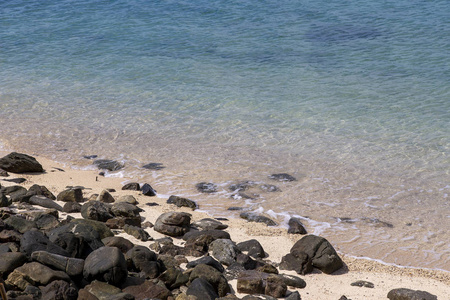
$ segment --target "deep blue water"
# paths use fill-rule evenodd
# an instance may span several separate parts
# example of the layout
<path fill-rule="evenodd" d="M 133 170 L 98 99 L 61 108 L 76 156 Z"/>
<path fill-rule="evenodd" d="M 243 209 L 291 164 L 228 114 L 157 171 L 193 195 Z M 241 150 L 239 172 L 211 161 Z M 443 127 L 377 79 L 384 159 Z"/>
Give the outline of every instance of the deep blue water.
<path fill-rule="evenodd" d="M 430 191 L 430 195 L 419 192 L 414 201 L 424 201 L 447 221 L 450 215 L 447 202 L 450 185 L 450 46 L 449 1 L 286 1 L 28 1 L 0 1 L 0 138 L 6 148 L 17 148 L 66 161 L 75 161 L 83 154 L 95 153 L 105 157 L 122 159 L 132 166 L 151 161 L 174 162 L 181 170 L 185 164 L 200 173 L 202 168 L 214 180 L 232 180 L 239 168 L 245 176 L 260 176 L 261 166 L 313 178 L 330 178 L 334 185 L 330 193 L 308 196 L 309 201 L 333 202 L 335 198 L 355 199 L 364 194 L 385 199 L 404 191 Z M 298 213 L 298 203 L 271 199 L 258 204 Z M 350 196 L 335 193 L 348 186 L 355 190 Z M 351 177 L 347 167 L 357 170 Z M 377 186 L 367 186 L 366 182 L 376 182 Z M 216 174 L 210 170 L 222 169 Z"/>

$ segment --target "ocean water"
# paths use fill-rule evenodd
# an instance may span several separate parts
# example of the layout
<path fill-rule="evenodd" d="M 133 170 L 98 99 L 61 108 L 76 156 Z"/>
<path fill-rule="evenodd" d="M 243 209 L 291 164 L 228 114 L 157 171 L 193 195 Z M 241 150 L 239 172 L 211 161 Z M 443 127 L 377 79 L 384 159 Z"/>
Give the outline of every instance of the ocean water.
<path fill-rule="evenodd" d="M 106 176 L 124 176 L 153 185 L 163 197 L 172 193 L 197 200 L 201 208 L 217 216 L 237 216 L 239 212 L 227 211 L 228 206 L 238 206 L 270 215 L 284 227 L 289 216 L 301 216 L 308 231 L 327 237 L 340 252 L 408 266 L 450 270 L 450 45 L 449 2 L 409 0 L 387 1 L 144 1 L 36 1 L 11 0 L 0 2 L 0 146 L 4 151 L 13 150 L 46 156 L 77 168 L 92 168 L 92 162 L 82 156 L 95 154 L 102 158 L 119 160 L 126 165 L 120 172 L 110 172 Z M 198 182 L 213 182 L 219 191 L 212 194 L 200 194 L 194 186 Z M 246 200 L 230 189 L 231 184 L 251 181 Z M 290 173 L 297 181 L 279 182 L 268 178 L 273 173 Z M 149 170 L 141 166 L 151 162 L 164 164 L 163 170 Z M 279 190 L 271 192 L 267 185 L 275 185 Z"/>

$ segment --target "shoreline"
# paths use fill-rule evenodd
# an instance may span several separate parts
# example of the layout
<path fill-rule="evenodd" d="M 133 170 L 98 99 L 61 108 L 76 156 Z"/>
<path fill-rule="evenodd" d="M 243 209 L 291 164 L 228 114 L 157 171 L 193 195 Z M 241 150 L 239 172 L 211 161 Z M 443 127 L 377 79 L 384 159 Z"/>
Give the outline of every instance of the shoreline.
<path fill-rule="evenodd" d="M 313 273 L 301 276 L 307 283 L 306 288 L 298 290 L 303 299 L 339 299 L 343 294 L 350 299 L 376 299 L 385 298 L 390 289 L 401 288 L 420 289 L 437 295 L 439 300 L 450 293 L 450 272 L 442 270 L 406 267 L 386 264 L 370 259 L 348 256 L 337 251 L 346 265 L 334 275 L 328 275 L 315 271 Z M 147 220 L 153 223 L 160 214 L 170 211 L 189 212 L 192 216 L 192 222 L 211 216 L 206 213 L 178 207 L 166 203 L 167 198 L 162 196 L 151 197 L 145 196 L 136 191 L 120 190 L 127 178 L 103 177 L 98 175 L 99 171 L 91 170 L 77 170 L 70 167 L 43 157 L 33 155 L 44 167 L 45 172 L 41 174 L 10 174 L 10 178 L 24 177 L 27 181 L 19 185 L 29 188 L 34 183 L 45 186 L 55 195 L 69 186 L 84 186 L 83 198 L 89 198 L 92 194 L 99 193 L 108 187 L 117 190 L 111 194 L 116 198 L 122 195 L 131 194 L 137 199 L 140 207 L 146 209 L 141 215 Z M 281 257 L 287 254 L 294 243 L 303 235 L 288 234 L 285 228 L 269 227 L 261 223 L 251 223 L 241 219 L 230 219 L 222 222 L 230 226 L 225 231 L 229 232 L 233 241 L 240 242 L 254 238 L 258 240 L 269 255 L 267 258 L 271 261 L 277 263 L 281 262 Z M 372 289 L 350 286 L 352 282 L 359 280 L 368 280 L 376 286 Z M 123 233 L 119 236 L 124 236 L 135 244 L 149 245 L 153 242 L 143 242 Z M 151 228 L 146 231 L 155 239 L 164 236 Z M 150 202 L 156 202 L 158 206 L 145 206 Z M 11 182 L 0 181 L 2 185 L 13 185 Z M 287 274 L 298 275 L 293 271 L 282 271 Z M 234 279 L 230 283 L 236 291 L 236 283 Z M 1 157 L 7 154 L 0 150 Z M 182 243 L 174 238 L 174 243 Z M 236 294 L 241 297 L 245 294 Z"/>

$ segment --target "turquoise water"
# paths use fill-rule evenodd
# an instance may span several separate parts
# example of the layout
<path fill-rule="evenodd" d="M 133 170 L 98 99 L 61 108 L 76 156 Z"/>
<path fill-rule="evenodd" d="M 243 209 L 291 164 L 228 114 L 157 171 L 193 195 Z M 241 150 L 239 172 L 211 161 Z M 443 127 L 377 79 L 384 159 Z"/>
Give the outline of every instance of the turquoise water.
<path fill-rule="evenodd" d="M 210 212 L 221 213 L 230 204 L 262 210 L 280 218 L 285 215 L 309 216 L 312 231 L 327 223 L 331 226 L 320 233 L 337 243 L 344 252 L 407 265 L 450 269 L 450 248 L 441 241 L 449 240 L 450 214 L 448 195 L 450 191 L 450 48 L 449 1 L 276 1 L 16 1 L 0 1 L 0 137 L 4 149 L 14 149 L 42 155 L 78 166 L 90 164 L 79 157 L 89 154 L 120 160 L 126 163 L 125 175 L 151 181 L 165 193 L 180 193 L 196 199 Z M 264 194 L 252 201 L 230 200 L 226 184 L 241 180 L 267 181 L 267 174 L 286 171 L 300 179 L 294 183 L 280 183 L 283 193 Z M 339 217 L 376 218 L 394 224 L 394 229 L 382 229 L 340 222 Z M 213 197 L 198 195 L 193 184 L 204 180 L 216 182 L 224 190 Z M 150 172 L 140 167 L 147 162 L 161 162 L 167 167 L 159 172 Z M 401 248 L 413 258 L 405 259 L 403 253 L 383 253 L 392 247 Z M 375 244 L 374 236 L 385 237 Z"/>

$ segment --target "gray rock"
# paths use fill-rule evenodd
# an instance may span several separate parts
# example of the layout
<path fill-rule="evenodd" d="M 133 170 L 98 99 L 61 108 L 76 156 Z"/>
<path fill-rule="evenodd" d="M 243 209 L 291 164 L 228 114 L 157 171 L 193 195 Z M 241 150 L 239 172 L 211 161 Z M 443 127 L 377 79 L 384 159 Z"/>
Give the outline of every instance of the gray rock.
<path fill-rule="evenodd" d="M 98 201 L 89 201 L 85 203 L 84 203 L 81 208 L 81 215 L 86 219 L 104 222 L 114 217 L 112 214 L 111 209 L 111 205 Z"/>
<path fill-rule="evenodd" d="M 236 245 L 231 240 L 227 239 L 217 239 L 210 244 L 209 248 L 212 253 L 212 256 L 217 259 L 220 263 L 227 265 L 229 265 L 233 264 L 236 260 L 237 254 L 240 252 Z"/>
<path fill-rule="evenodd" d="M 139 213 L 144 210 L 132 204 L 125 202 L 117 202 L 112 205 L 111 210 L 111 211 L 115 216 L 120 217 L 139 217 Z"/>
<path fill-rule="evenodd" d="M 219 297 L 223 297 L 231 291 L 229 284 L 225 277 L 216 269 L 210 266 L 204 264 L 200 264 L 195 266 L 193 270 L 190 272 L 189 279 L 191 283 L 198 278 L 202 278 L 208 281 L 214 288 Z"/>
<path fill-rule="evenodd" d="M 295 253 L 295 255 L 288 253 L 287 255 L 283 256 L 280 264 L 279 267 L 282 270 L 292 270 L 300 274 L 304 275 L 313 271 L 312 260 L 306 253 Z"/>
<path fill-rule="evenodd" d="M 142 166 L 142 167 L 146 169 L 153 170 L 160 170 L 164 168 L 165 168 L 162 163 L 149 163 Z"/>
<path fill-rule="evenodd" d="M 238 249 L 243 252 L 248 252 L 247 254 L 252 257 L 257 258 L 264 258 L 265 256 L 265 252 L 261 244 L 255 239 L 250 239 L 252 240 L 245 241 L 237 244 Z"/>
<path fill-rule="evenodd" d="M 0 159 L 0 168 L 8 172 L 14 173 L 37 172 L 44 172 L 42 165 L 33 157 L 28 155 L 15 152 L 13 152 Z"/>
<path fill-rule="evenodd" d="M 30 198 L 26 195 L 27 193 L 27 189 L 21 186 L 15 185 L 16 186 L 2 187 L 0 190 L 2 194 L 10 197 L 10 201 L 15 202 L 27 201 Z"/>
<path fill-rule="evenodd" d="M 36 217 L 35 222 L 37 228 L 46 231 L 52 229 L 59 226 L 60 224 L 58 218 L 51 214 L 41 214 L 40 216 Z"/>
<path fill-rule="evenodd" d="M 285 300 L 301 300 L 301 297 L 298 291 L 294 291 L 296 292 L 293 292 L 286 297 Z"/>
<path fill-rule="evenodd" d="M 97 221 L 93 220 L 81 219 L 75 219 L 71 220 L 70 224 L 81 225 L 86 225 L 92 227 L 94 231 L 96 231 L 99 235 L 100 239 L 106 238 L 107 237 L 114 236 L 114 234 L 104 223 Z M 75 234 L 77 232 L 77 228 L 73 228 L 72 230 Z"/>
<path fill-rule="evenodd" d="M 151 281 L 146 280 L 143 284 L 129 286 L 123 289 L 122 291 L 129 294 L 133 295 L 137 300 L 150 299 L 155 299 L 166 300 L 173 294 L 165 286 L 157 284 Z"/>
<path fill-rule="evenodd" d="M 5 253 L 0 253 L 0 274 L 7 275 L 15 269 L 21 266 L 25 263 L 27 259 L 25 255 L 23 253 L 17 252 L 7 252 Z"/>
<path fill-rule="evenodd" d="M 197 203 L 189 199 L 177 196 L 171 195 L 167 201 L 168 204 L 173 204 L 177 206 L 178 207 L 187 207 L 192 209 L 193 210 L 197 209 L 198 207 Z"/>
<path fill-rule="evenodd" d="M 110 194 L 108 190 L 103 190 L 98 196 L 96 200 L 105 203 L 114 203 L 115 201 L 114 197 Z"/>
<path fill-rule="evenodd" d="M 307 234 L 307 232 L 299 218 L 291 217 L 288 223 L 289 229 L 288 228 L 288 233 L 293 234 Z"/>
<path fill-rule="evenodd" d="M 199 182 L 201 183 L 196 184 L 196 187 L 199 192 L 206 193 L 213 193 L 217 192 L 217 187 L 215 184 L 211 183 L 203 182 Z"/>
<path fill-rule="evenodd" d="M 29 203 L 33 205 L 38 205 L 45 208 L 55 209 L 59 211 L 62 211 L 63 209 L 59 204 L 52 200 L 44 196 L 40 195 L 34 195 L 29 199 Z"/>
<path fill-rule="evenodd" d="M 103 170 L 116 171 L 121 169 L 124 168 L 124 165 L 116 161 L 112 160 L 104 159 L 99 159 L 101 160 L 96 160 L 95 159 L 94 164 L 97 165 L 98 169 Z"/>
<path fill-rule="evenodd" d="M 132 183 L 125 184 L 122 188 L 122 190 L 133 190 L 138 191 L 140 190 L 140 186 L 139 183 L 132 182 Z"/>
<path fill-rule="evenodd" d="M 126 261 L 124 256 L 118 248 L 114 247 L 102 247 L 95 250 L 87 256 L 84 266 L 83 273 L 84 278 L 89 281 L 98 280 L 106 282 L 115 286 L 119 286 L 126 278 L 128 274 Z"/>
<path fill-rule="evenodd" d="M 299 259 L 302 266 L 306 266 L 311 259 L 312 266 L 316 267 L 326 274 L 330 274 L 334 272 L 343 267 L 343 263 L 341 259 L 336 252 L 332 245 L 324 238 L 313 235 L 307 235 L 295 243 L 291 249 L 290 253 L 294 258 Z"/>
<path fill-rule="evenodd" d="M 68 202 L 83 202 L 83 198 L 82 189 L 80 188 L 69 188 L 71 189 L 67 189 L 61 192 L 57 195 L 57 201 Z"/>
<path fill-rule="evenodd" d="M 192 225 L 203 230 L 222 230 L 228 228 L 228 225 L 224 224 L 217 220 L 209 218 L 205 218 L 203 219 L 202 219 L 193 223 Z"/>
<path fill-rule="evenodd" d="M 189 276 L 188 274 L 183 272 L 180 268 L 170 267 L 160 275 L 159 275 L 158 279 L 162 281 L 168 288 L 172 290 L 178 288 L 183 285 L 187 284 L 189 280 Z"/>
<path fill-rule="evenodd" d="M 192 230 L 188 232 L 183 236 L 183 240 L 186 240 L 203 235 L 207 235 L 212 236 L 214 240 L 219 239 L 230 239 L 230 234 L 227 232 L 220 230 L 210 230 L 194 231 Z"/>
<path fill-rule="evenodd" d="M 12 215 L 3 222 L 10 227 L 21 233 L 24 233 L 34 228 L 37 228 L 36 224 L 34 221 L 28 220 L 23 217 L 15 215 Z"/>
<path fill-rule="evenodd" d="M 77 300 L 78 296 L 78 290 L 71 284 L 65 281 L 60 280 L 56 280 L 41 288 L 42 294 L 42 300 L 52 300 L 56 299 L 61 300 Z"/>
<path fill-rule="evenodd" d="M 169 212 L 163 214 L 159 216 L 155 223 L 154 230 L 161 233 L 171 236 L 181 236 L 185 234 L 189 230 L 190 220 L 191 215 L 187 213 L 181 212 Z"/>
<path fill-rule="evenodd" d="M 193 268 L 198 265 L 201 264 L 209 265 L 209 266 L 213 267 L 222 273 L 225 271 L 224 267 L 216 260 L 212 257 L 210 256 L 207 256 L 203 257 L 194 261 L 189 262 L 186 266 L 188 268 Z"/>
<path fill-rule="evenodd" d="M 196 278 L 189 286 L 187 291 L 186 293 L 187 295 L 191 295 L 197 297 L 197 299 L 208 300 L 213 300 L 218 298 L 219 297 L 214 288 L 206 279 L 202 278 Z"/>
<path fill-rule="evenodd" d="M 437 296 L 436 296 L 425 291 L 415 290 L 403 288 L 400 288 L 396 289 L 390 290 L 386 297 L 392 300 L 438 300 Z"/>
<path fill-rule="evenodd" d="M 139 227 L 135 226 L 128 225 L 126 224 L 123 228 L 126 233 L 133 236 L 134 237 L 139 240 L 144 241 L 153 240 L 149 234 L 143 229 Z"/>
<path fill-rule="evenodd" d="M 48 190 L 45 186 L 34 184 L 28 189 L 27 194 L 31 195 L 42 196 L 43 196 L 52 200 L 56 200 L 56 198 L 53 193 Z"/>
<path fill-rule="evenodd" d="M 112 247 L 116 247 L 120 249 L 122 253 L 126 253 L 134 247 L 134 244 L 130 241 L 122 237 L 116 236 L 112 236 L 114 237 L 109 237 L 102 239 L 103 244 L 106 246 Z"/>
<path fill-rule="evenodd" d="M 121 289 L 102 281 L 94 280 L 88 285 L 83 288 L 88 291 L 90 293 L 95 296 L 100 300 L 105 300 L 122 293 Z"/>
<path fill-rule="evenodd" d="M 24 265 L 16 269 L 10 274 L 5 282 L 8 286 L 16 287 L 23 290 L 29 285 L 46 285 L 56 280 L 62 280 L 70 283 L 70 277 L 64 272 L 60 271 L 56 271 L 46 266 L 36 262 L 31 262 Z"/>
<path fill-rule="evenodd" d="M 46 251 L 51 253 L 58 254 L 64 256 L 69 256 L 69 253 L 61 247 L 55 244 L 49 240 L 49 238 L 39 231 L 34 230 L 32 231 L 28 231 L 24 233 L 21 239 L 20 244 L 20 251 L 24 253 L 29 257 L 31 257 L 32 253 L 36 251 Z"/>
<path fill-rule="evenodd" d="M 122 202 L 129 203 L 135 205 L 139 204 L 138 203 L 134 196 L 130 195 L 123 195 L 118 198 L 118 202 Z"/>
<path fill-rule="evenodd" d="M 142 272 L 149 278 L 155 278 L 159 275 L 160 271 L 160 266 L 157 262 L 157 255 L 151 250 L 144 246 L 136 245 L 126 253 L 125 256 L 127 263 L 129 269 L 133 271 Z"/>
<path fill-rule="evenodd" d="M 351 286 L 365 287 L 368 288 L 374 288 L 374 284 L 370 282 L 362 280 L 358 280 L 358 281 L 351 283 Z"/>
<path fill-rule="evenodd" d="M 299 288 L 301 289 L 306 287 L 306 282 L 301 278 L 300 277 L 286 274 L 278 274 L 280 275 L 276 275 L 288 286 L 290 286 L 295 288 Z"/>
<path fill-rule="evenodd" d="M 241 273 L 237 279 L 237 289 L 238 293 L 251 294 L 264 294 L 265 290 L 264 283 L 264 274 L 259 272 L 253 271 L 247 271 L 245 272 L 241 272 Z"/>
<path fill-rule="evenodd" d="M 145 183 L 141 188 L 141 191 L 143 195 L 148 196 L 156 196 L 156 190 L 153 189 L 150 184 Z"/>
<path fill-rule="evenodd" d="M 12 178 L 10 179 L 3 179 L 3 181 L 11 182 L 15 183 L 20 184 L 26 181 L 26 179 L 24 178 Z"/>
<path fill-rule="evenodd" d="M 253 222 L 264 223 L 269 226 L 276 226 L 278 225 L 276 222 L 269 218 L 265 216 L 253 213 L 247 212 L 242 212 L 240 215 L 241 218 L 245 219 L 250 222 Z"/>
<path fill-rule="evenodd" d="M 279 173 L 275 174 L 272 174 L 268 177 L 274 180 L 288 182 L 292 181 L 296 181 L 297 179 L 293 176 L 289 174 L 285 173 Z"/>
<path fill-rule="evenodd" d="M 12 201 L 5 196 L 1 191 L 0 194 L 0 207 L 7 207 L 12 204 Z"/>
<path fill-rule="evenodd" d="M 66 202 L 63 207 L 63 209 L 62 211 L 66 213 L 77 213 L 81 212 L 81 207 L 83 206 L 79 203 L 75 202 Z"/>
<path fill-rule="evenodd" d="M 83 273 L 84 264 L 84 260 L 76 258 L 71 258 L 51 253 L 44 251 L 36 251 L 32 253 L 31 257 L 33 260 L 45 265 L 53 268 L 59 270 L 66 272 L 70 276 L 77 276 Z"/>

